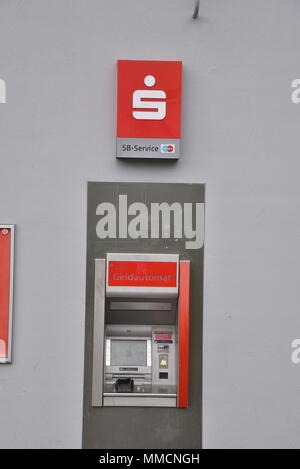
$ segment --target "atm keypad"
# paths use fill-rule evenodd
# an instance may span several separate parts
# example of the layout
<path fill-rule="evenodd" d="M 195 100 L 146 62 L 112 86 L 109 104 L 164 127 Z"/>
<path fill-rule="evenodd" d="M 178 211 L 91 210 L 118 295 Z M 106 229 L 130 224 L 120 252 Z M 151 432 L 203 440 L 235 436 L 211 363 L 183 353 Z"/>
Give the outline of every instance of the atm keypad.
<path fill-rule="evenodd" d="M 169 392 L 169 385 L 175 384 L 175 359 L 175 326 L 169 329 L 154 329 L 152 333 L 153 347 L 153 384 L 166 385 L 165 389 Z"/>

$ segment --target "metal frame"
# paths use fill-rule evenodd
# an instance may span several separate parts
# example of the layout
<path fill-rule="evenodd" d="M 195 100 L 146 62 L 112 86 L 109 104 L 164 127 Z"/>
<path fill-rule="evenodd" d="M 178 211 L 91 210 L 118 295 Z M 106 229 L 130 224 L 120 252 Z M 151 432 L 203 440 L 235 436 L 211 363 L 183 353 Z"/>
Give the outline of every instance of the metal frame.
<path fill-rule="evenodd" d="M 105 310 L 105 267 L 106 263 L 105 259 L 95 259 L 95 292 L 94 301 L 93 348 L 92 391 L 92 406 L 97 407 L 103 407 L 103 387 L 104 365 L 103 361 L 104 353 L 104 332 Z"/>
<path fill-rule="evenodd" d="M 121 396 L 113 395 L 115 396 L 108 395 L 104 395 L 104 406 L 115 407 L 161 407 L 176 407 L 176 397 L 173 397 L 173 395 L 165 395 L 164 398 L 162 394 L 160 397 L 155 397 L 152 395 L 151 397 L 134 395 L 134 398 L 132 395 L 126 396 Z"/>
<path fill-rule="evenodd" d="M 10 285 L 9 290 L 10 288 L 9 295 L 9 319 L 8 342 L 9 340 L 8 347 L 8 354 L 7 358 L 3 359 L 0 358 L 0 364 L 7 364 L 12 363 L 12 338 L 13 316 L 13 306 L 14 284 L 14 253 L 15 231 L 15 225 L 4 225 L 0 224 L 0 230 L 6 229 L 10 230 L 11 234 L 10 241 Z"/>

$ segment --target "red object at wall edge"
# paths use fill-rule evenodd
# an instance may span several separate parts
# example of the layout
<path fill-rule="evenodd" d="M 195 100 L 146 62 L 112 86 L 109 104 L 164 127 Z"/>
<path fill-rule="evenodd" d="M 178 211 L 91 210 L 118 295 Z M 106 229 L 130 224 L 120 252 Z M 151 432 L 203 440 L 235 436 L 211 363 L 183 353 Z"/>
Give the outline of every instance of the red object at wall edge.
<path fill-rule="evenodd" d="M 189 369 L 189 326 L 190 304 L 190 261 L 180 261 L 180 280 L 179 303 L 179 371 L 178 394 L 178 400 L 177 407 L 188 407 L 188 391 Z"/>
<path fill-rule="evenodd" d="M 11 254 L 12 232 L 11 228 L 0 228 L 0 360 L 8 360 L 10 352 L 10 333 L 11 295 L 10 293 L 11 289 L 11 261 L 12 263 Z"/>

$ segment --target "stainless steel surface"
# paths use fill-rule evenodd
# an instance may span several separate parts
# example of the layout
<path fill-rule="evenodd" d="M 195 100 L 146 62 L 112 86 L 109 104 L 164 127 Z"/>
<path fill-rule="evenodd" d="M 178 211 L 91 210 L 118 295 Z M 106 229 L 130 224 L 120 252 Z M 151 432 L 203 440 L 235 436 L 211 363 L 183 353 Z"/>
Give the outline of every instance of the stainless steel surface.
<path fill-rule="evenodd" d="M 135 396 L 133 395 L 143 396 L 147 395 L 154 396 L 162 396 L 164 397 L 169 395 L 176 396 L 177 394 L 177 385 L 153 385 L 151 382 L 144 380 L 142 376 L 140 376 L 137 378 L 133 377 L 135 382 L 138 386 L 143 385 L 144 391 L 136 391 L 132 393 L 116 393 L 114 383 L 113 381 L 106 383 L 105 382 L 103 395 L 117 395 L 122 396 L 126 394 L 129 396 Z"/>
<path fill-rule="evenodd" d="M 102 395 L 103 391 L 104 353 L 104 332 L 105 310 L 105 259 L 95 259 L 95 284 L 94 307 L 94 320 L 93 343 L 93 366 L 92 389 L 92 407 L 101 407 L 103 403 Z"/>
<path fill-rule="evenodd" d="M 130 301 L 126 302 L 116 301 L 111 301 L 110 304 L 110 310 L 123 310 L 128 311 L 133 310 L 142 311 L 140 310 L 153 311 L 157 310 L 164 311 L 170 311 L 172 308 L 172 304 L 168 302 L 152 302 Z"/>
<path fill-rule="evenodd" d="M 158 397 L 138 397 L 126 396 L 122 397 L 118 396 L 105 396 L 103 400 L 103 405 L 112 407 L 116 406 L 121 407 L 177 407 L 177 401 L 176 397 L 164 397 L 166 398 Z"/>
<path fill-rule="evenodd" d="M 106 324 L 106 338 L 113 337 L 135 337 L 137 338 L 142 337 L 147 338 L 151 338 L 152 329 L 152 325 L 140 325 L 132 324 L 128 325 L 125 323 L 121 324 Z"/>
<path fill-rule="evenodd" d="M 106 392 L 102 395 L 105 397 L 130 397 L 134 398 L 136 397 L 141 398 L 152 397 L 165 398 L 163 399 L 170 397 L 177 397 L 176 394 L 172 394 L 165 393 L 167 394 L 155 393 L 123 393 L 121 394 Z"/>

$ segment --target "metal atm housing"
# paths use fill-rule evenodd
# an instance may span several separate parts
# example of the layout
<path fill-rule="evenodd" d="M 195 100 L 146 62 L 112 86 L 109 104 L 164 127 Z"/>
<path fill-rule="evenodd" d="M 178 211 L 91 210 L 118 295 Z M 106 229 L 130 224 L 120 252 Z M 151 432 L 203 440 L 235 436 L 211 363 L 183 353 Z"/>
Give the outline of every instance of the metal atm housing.
<path fill-rule="evenodd" d="M 177 254 L 116 254 L 107 254 L 106 259 L 95 259 L 94 329 L 93 340 L 93 363 L 92 406 L 184 407 L 188 406 L 189 293 L 190 273 L 190 261 L 180 261 Z"/>

